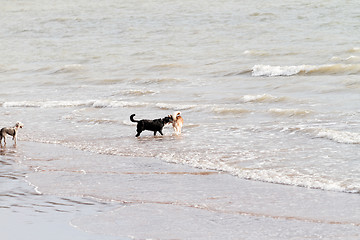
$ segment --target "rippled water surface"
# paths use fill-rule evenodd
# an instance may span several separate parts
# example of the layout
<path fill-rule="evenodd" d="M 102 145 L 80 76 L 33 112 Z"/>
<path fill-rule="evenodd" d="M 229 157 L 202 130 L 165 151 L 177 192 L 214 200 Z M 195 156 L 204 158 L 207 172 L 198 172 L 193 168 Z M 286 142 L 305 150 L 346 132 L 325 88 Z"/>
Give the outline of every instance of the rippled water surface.
<path fill-rule="evenodd" d="M 99 3 L 85 1 L 48 3 L 42 0 L 20 4 L 5 3 L 2 18 L 2 58 L 0 64 L 2 83 L 9 87 L 0 89 L 3 124 L 11 125 L 18 120 L 24 121 L 26 128 L 20 136 L 25 140 L 58 143 L 95 152 L 131 156 L 152 156 L 167 161 L 229 172 L 242 178 L 347 192 L 360 192 L 359 162 L 357 156 L 360 141 L 359 116 L 359 102 L 360 44 L 353 31 L 359 28 L 359 13 L 352 4 L 340 5 L 335 1 L 284 3 L 280 2 L 262 3 L 251 1 L 241 3 L 230 1 L 215 3 L 200 1 L 196 3 L 184 3 L 168 1 L 143 3 L 106 1 Z M 135 127 L 129 120 L 130 114 L 135 113 L 137 118 L 153 119 L 166 116 L 179 109 L 185 120 L 183 135 L 177 138 L 168 126 L 163 138 L 152 138 L 150 132 L 139 139 L 134 138 Z"/>
<path fill-rule="evenodd" d="M 358 155 L 360 143 L 360 42 L 356 33 L 360 30 L 360 12 L 356 2 L 322 1 L 198 1 L 194 2 L 164 1 L 53 1 L 5 1 L 0 18 L 1 28 L 0 91 L 1 122 L 6 127 L 21 121 L 25 126 L 19 133 L 19 141 L 57 144 L 97 154 L 133 157 L 155 158 L 159 161 L 200 168 L 206 171 L 214 170 L 232 175 L 234 180 L 245 179 L 321 190 L 360 194 L 360 163 Z M 156 119 L 180 110 L 184 121 L 182 135 L 175 135 L 170 125 L 165 127 L 163 136 L 153 137 L 153 132 L 143 132 L 140 138 L 135 138 L 136 126 L 128 117 L 136 113 L 135 119 Z M 114 161 L 104 161 L 95 166 L 82 161 L 90 172 L 114 167 Z M 51 169 L 61 177 L 66 177 L 60 172 L 68 167 L 68 161 L 55 161 Z M 106 185 L 92 190 L 99 196 L 112 199 L 104 190 L 113 187 L 111 180 Z M 24 159 L 34 158 L 24 151 Z"/>

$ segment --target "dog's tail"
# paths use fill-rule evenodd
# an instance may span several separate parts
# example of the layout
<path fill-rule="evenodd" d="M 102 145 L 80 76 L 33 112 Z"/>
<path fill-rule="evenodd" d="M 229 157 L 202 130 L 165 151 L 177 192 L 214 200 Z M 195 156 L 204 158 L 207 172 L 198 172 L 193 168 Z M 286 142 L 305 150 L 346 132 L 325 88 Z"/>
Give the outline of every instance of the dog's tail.
<path fill-rule="evenodd" d="M 135 113 L 134 115 L 133 113 L 130 117 L 130 120 L 133 122 L 140 122 L 138 120 L 134 120 Z"/>
<path fill-rule="evenodd" d="M 171 115 L 174 121 L 176 120 L 179 115 L 180 117 L 181 112 L 180 111 L 176 111 L 172 114 L 174 115 Z"/>

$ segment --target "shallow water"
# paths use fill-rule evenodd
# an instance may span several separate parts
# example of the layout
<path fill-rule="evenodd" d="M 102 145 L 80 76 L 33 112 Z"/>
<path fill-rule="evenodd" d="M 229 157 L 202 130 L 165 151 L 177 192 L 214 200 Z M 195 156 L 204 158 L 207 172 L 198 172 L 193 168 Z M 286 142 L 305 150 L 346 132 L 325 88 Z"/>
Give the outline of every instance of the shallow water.
<path fill-rule="evenodd" d="M 10 158 L 8 170 L 17 171 L 24 169 L 25 175 L 2 183 L 11 190 L 4 189 L 4 195 L 0 195 L 0 201 L 4 207 L 0 211 L 10 217 L 10 222 L 17 222 L 19 228 L 29 232 L 28 224 L 33 224 L 34 230 L 39 229 L 39 239 L 47 239 L 50 234 L 48 228 L 58 227 L 60 234 L 55 237 L 68 236 L 69 232 L 59 220 L 68 221 L 71 226 L 83 231 L 88 235 L 76 233 L 73 239 L 112 239 L 116 237 L 123 239 L 238 239 L 271 239 L 308 238 L 355 239 L 359 237 L 359 212 L 358 195 L 352 194 L 301 188 L 297 187 L 243 180 L 224 173 L 214 171 L 191 168 L 184 165 L 167 163 L 151 158 L 123 157 L 90 153 L 57 145 L 28 142 L 23 141 L 21 146 L 16 146 L 17 157 Z M 7 154 L 12 150 L 7 148 L 2 151 Z M 18 183 L 25 180 L 29 186 Z"/>
<path fill-rule="evenodd" d="M 4 87 L 0 88 L 0 120 L 4 126 L 10 126 L 19 120 L 26 125 L 19 133 L 19 141 L 58 144 L 91 153 L 119 156 L 155 158 L 159 161 L 200 168 L 206 171 L 213 170 L 232 175 L 232 180 L 245 179 L 334 192 L 360 194 L 360 179 L 358 151 L 360 140 L 360 103 L 359 99 L 360 81 L 360 43 L 358 38 L 360 14 L 356 2 L 348 1 L 344 4 L 337 1 L 250 1 L 192 2 L 152 1 L 147 3 L 136 1 L 54 1 L 4 2 L 0 21 L 3 26 L 0 30 L 1 38 L 0 80 Z M 165 127 L 163 136 L 154 137 L 152 132 L 143 132 L 140 138 L 135 138 L 136 127 L 128 117 L 135 112 L 137 119 L 153 119 L 167 116 L 177 110 L 181 111 L 184 119 L 183 133 L 177 137 L 170 126 Z M 115 166 L 113 161 L 105 161 L 93 166 L 85 160 L 81 163 L 92 167 L 87 172 L 96 172 L 100 168 L 107 172 Z M 55 161 L 52 169 L 65 179 L 67 175 L 62 172 L 75 157 L 70 155 L 68 161 Z M 108 197 L 105 190 L 114 187 L 110 181 L 95 190 L 97 196 Z M 69 184 L 68 194 L 77 191 Z M 28 158 L 29 153 L 23 151 L 21 158 Z M 30 167 L 32 175 L 39 173 Z M 55 189 L 50 184 L 44 188 Z"/>
<path fill-rule="evenodd" d="M 114 206 L 110 203 L 102 203 L 90 198 L 71 196 L 62 196 L 41 194 L 35 190 L 33 185 L 28 183 L 30 169 L 27 165 L 21 164 L 24 154 L 21 149 L 25 149 L 10 146 L 0 148 L 0 177 L 1 181 L 0 186 L 0 223 L 2 227 L 2 239 L 6 240 L 15 239 L 54 239 L 58 240 L 70 238 L 80 240 L 91 240 L 99 239 L 100 235 L 86 233 L 85 231 L 80 231 L 69 225 L 69 222 L 77 216 L 84 216 L 85 214 L 94 214 L 111 210 Z M 101 235 L 101 239 L 112 240 L 111 236 Z M 32 150 L 40 145 L 30 145 Z M 26 154 L 32 153 L 27 149 Z"/>

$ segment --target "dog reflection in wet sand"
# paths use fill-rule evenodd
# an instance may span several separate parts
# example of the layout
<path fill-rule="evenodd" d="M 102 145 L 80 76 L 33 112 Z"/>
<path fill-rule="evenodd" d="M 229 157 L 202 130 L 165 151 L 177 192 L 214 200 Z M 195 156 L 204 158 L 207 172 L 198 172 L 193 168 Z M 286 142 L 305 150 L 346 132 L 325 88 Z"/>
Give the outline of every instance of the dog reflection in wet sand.
<path fill-rule="evenodd" d="M 141 120 L 135 120 L 134 118 L 135 114 L 133 114 L 130 116 L 130 120 L 137 123 L 137 132 L 136 137 L 139 137 L 141 133 L 145 130 L 152 131 L 154 132 L 154 136 L 156 136 L 157 131 L 158 132 L 162 135 L 163 135 L 162 130 L 165 125 L 173 122 L 173 118 L 170 115 L 166 117 L 158 119 L 150 120 L 145 119 Z"/>
<path fill-rule="evenodd" d="M 2 139 L 4 139 L 4 145 L 6 145 L 6 135 L 9 135 L 13 137 L 14 144 L 16 145 L 17 139 L 17 133 L 19 128 L 23 128 L 24 125 L 20 122 L 17 122 L 14 127 L 5 127 L 0 130 L 0 146 L 2 142 Z"/>
<path fill-rule="evenodd" d="M 172 125 L 173 125 L 174 130 L 176 134 L 181 134 L 181 131 L 183 123 L 183 118 L 179 115 L 181 115 L 181 112 L 179 111 L 176 112 L 175 111 L 173 115 L 171 115 L 173 119 Z"/>

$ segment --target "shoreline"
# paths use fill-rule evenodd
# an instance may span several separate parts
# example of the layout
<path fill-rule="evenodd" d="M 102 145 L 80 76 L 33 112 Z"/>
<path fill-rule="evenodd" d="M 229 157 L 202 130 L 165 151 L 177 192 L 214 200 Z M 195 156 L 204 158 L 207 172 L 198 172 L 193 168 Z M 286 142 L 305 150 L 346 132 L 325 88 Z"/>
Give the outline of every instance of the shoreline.
<path fill-rule="evenodd" d="M 76 240 L 91 239 L 142 239 L 146 238 L 161 239 L 217 239 L 221 238 L 232 239 L 237 235 L 245 239 L 278 239 L 311 236 L 314 240 L 317 236 L 339 239 L 358 239 L 360 226 L 358 195 L 352 194 L 311 189 L 239 179 L 231 175 L 214 171 L 197 169 L 186 166 L 162 162 L 157 159 L 122 157 L 118 156 L 102 156 L 57 145 L 29 142 L 21 142 L 17 148 L 10 148 L 0 157 L 4 167 L 2 175 L 11 173 L 3 184 L 9 188 L 0 195 L 1 222 L 5 228 L 8 239 L 21 239 L 10 237 L 27 232 L 26 236 L 37 234 L 36 240 L 47 239 L 55 235 L 61 239 L 69 237 Z M 101 161 L 114 161 L 114 170 L 101 169 Z M 71 189 L 76 180 L 80 182 L 81 188 Z M 22 230 L 15 233 L 11 230 L 13 225 Z M 94 184 L 99 184 L 99 188 L 94 188 Z M 63 158 L 69 162 L 63 163 Z"/>
<path fill-rule="evenodd" d="M 2 179 L 0 191 L 0 224 L 2 227 L 2 239 L 7 240 L 27 239 L 42 240 L 48 239 L 57 240 L 69 239 L 80 240 L 95 240 L 99 239 L 110 240 L 115 240 L 114 237 L 89 233 L 71 226 L 70 221 L 77 215 L 85 212 L 90 213 L 99 209 L 99 203 L 90 199 L 50 195 L 40 193 L 36 190 L 36 186 L 30 184 L 26 178 L 28 171 L 25 167 L 18 163 L 17 149 L 12 146 L 8 148 L 1 147 L 0 164 L 1 164 L 0 175 L 0 179 Z"/>

